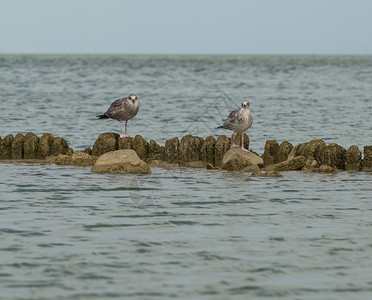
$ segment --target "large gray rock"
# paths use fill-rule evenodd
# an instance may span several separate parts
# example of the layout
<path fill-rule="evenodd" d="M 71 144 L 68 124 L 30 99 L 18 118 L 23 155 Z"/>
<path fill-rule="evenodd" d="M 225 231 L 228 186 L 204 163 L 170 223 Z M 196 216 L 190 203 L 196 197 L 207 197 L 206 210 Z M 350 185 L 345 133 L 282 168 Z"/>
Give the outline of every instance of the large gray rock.
<path fill-rule="evenodd" d="M 283 162 L 278 163 L 267 166 L 264 168 L 268 171 L 293 171 L 302 169 L 305 165 L 306 161 L 306 158 L 303 156 L 296 156 L 298 157 L 291 158 Z"/>
<path fill-rule="evenodd" d="M 113 151 L 106 153 L 100 156 L 91 170 L 92 172 L 107 173 L 117 173 L 138 174 L 142 174 L 151 173 L 149 165 L 140 159 L 134 150 L 130 149 L 121 150 Z"/>
<path fill-rule="evenodd" d="M 372 171 L 372 146 L 364 146 L 364 150 L 363 165 L 363 171 Z"/>
<path fill-rule="evenodd" d="M 239 171 L 244 169 L 249 166 L 254 165 L 261 166 L 263 165 L 263 161 L 261 157 L 260 157 L 256 154 L 252 152 L 246 152 L 237 147 L 233 147 L 235 148 L 230 148 L 225 154 L 223 157 L 222 162 L 222 168 L 229 171 Z"/>
<path fill-rule="evenodd" d="M 360 170 L 362 169 L 362 156 L 361 152 L 358 147 L 359 146 L 353 145 L 349 147 L 346 153 L 345 170 L 361 171 Z"/>

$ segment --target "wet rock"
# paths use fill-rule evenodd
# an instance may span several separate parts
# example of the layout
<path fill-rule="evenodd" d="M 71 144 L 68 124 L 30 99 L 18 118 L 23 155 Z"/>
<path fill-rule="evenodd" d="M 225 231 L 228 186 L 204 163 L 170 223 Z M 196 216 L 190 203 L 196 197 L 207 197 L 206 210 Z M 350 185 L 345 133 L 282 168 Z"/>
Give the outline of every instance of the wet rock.
<path fill-rule="evenodd" d="M 310 156 L 311 157 L 307 157 L 306 160 L 305 164 L 303 168 L 303 170 L 311 170 L 315 168 L 319 168 L 319 165 L 317 161 L 314 157 Z"/>
<path fill-rule="evenodd" d="M 302 156 L 303 150 L 308 143 L 303 143 L 296 145 L 290 152 L 288 156 L 288 159 L 286 160 L 291 160 L 296 157 L 298 156 Z"/>
<path fill-rule="evenodd" d="M 91 147 L 87 147 L 87 148 L 83 150 L 83 152 L 89 155 L 92 155 L 92 151 Z"/>
<path fill-rule="evenodd" d="M 300 155 L 305 156 L 305 158 L 312 157 L 313 157 L 318 161 L 320 161 L 320 150 L 326 147 L 326 143 L 323 140 L 317 139 L 314 140 L 309 141 L 311 142 L 306 143 L 302 150 L 300 151 Z"/>
<path fill-rule="evenodd" d="M 230 142 L 231 144 L 230 138 L 229 138 L 224 135 L 222 135 L 217 138 L 215 146 L 215 165 L 219 167 L 222 165 L 222 160 L 225 154 L 230 148 Z"/>
<path fill-rule="evenodd" d="M 277 141 L 273 140 L 267 140 L 265 144 L 264 152 L 262 156 L 263 161 L 265 166 L 278 163 L 277 162 L 277 153 L 279 149 L 279 145 Z"/>
<path fill-rule="evenodd" d="M 214 137 L 212 136 L 208 136 L 203 142 L 201 148 L 201 160 L 210 164 L 215 165 L 215 149 L 216 141 Z"/>
<path fill-rule="evenodd" d="M 249 166 L 248 166 L 242 169 L 242 171 L 247 172 L 259 173 L 257 172 L 262 170 L 260 168 L 258 165 L 251 165 Z"/>
<path fill-rule="evenodd" d="M 280 145 L 278 150 L 277 153 L 277 162 L 282 162 L 287 160 L 289 155 L 289 154 L 293 148 L 293 146 L 290 142 L 286 141 L 283 141 Z"/>
<path fill-rule="evenodd" d="M 223 157 L 222 162 L 222 168 L 229 171 L 238 171 L 242 170 L 248 166 L 255 165 L 259 166 L 263 164 L 263 159 L 254 153 L 250 152 L 246 152 L 240 149 L 241 148 L 233 147 L 235 148 L 230 148 L 225 154 Z"/>
<path fill-rule="evenodd" d="M 133 142 L 133 150 L 136 152 L 140 159 L 145 160 L 147 160 L 149 153 L 149 143 L 145 140 L 144 140 L 142 136 L 138 135 L 136 135 Z"/>
<path fill-rule="evenodd" d="M 164 160 L 164 147 L 158 145 L 155 141 L 151 139 L 149 145 L 149 153 L 148 157 L 149 161 L 156 160 Z"/>
<path fill-rule="evenodd" d="M 38 153 L 39 143 L 39 139 L 34 133 L 30 132 L 28 133 L 27 133 L 24 139 L 24 159 L 35 159 L 40 158 L 40 154 Z"/>
<path fill-rule="evenodd" d="M 195 161 L 199 161 L 201 158 L 201 148 L 204 141 L 201 137 L 194 136 L 190 135 L 186 135 L 181 139 L 179 147 L 179 159 L 182 161 L 186 162 Z"/>
<path fill-rule="evenodd" d="M 66 155 L 69 150 L 69 148 L 68 144 L 66 140 L 60 137 L 56 137 L 53 142 L 52 144 L 51 151 L 51 156 L 58 156 L 59 154 Z"/>
<path fill-rule="evenodd" d="M 151 173 L 149 165 L 140 159 L 134 150 L 130 149 L 126 149 L 122 150 L 118 150 L 109 152 L 104 154 L 100 156 L 91 170 L 92 172 L 107 173 L 117 173 L 138 174 L 142 174 Z"/>
<path fill-rule="evenodd" d="M 262 173 L 260 177 L 264 177 L 277 178 L 283 177 L 283 175 L 277 171 L 268 171 L 270 172 L 266 172 Z"/>
<path fill-rule="evenodd" d="M 12 153 L 12 146 L 14 138 L 12 134 L 10 134 L 6 136 L 0 141 L 0 159 L 11 159 Z"/>
<path fill-rule="evenodd" d="M 82 151 L 76 151 L 72 154 L 71 159 L 71 163 L 72 165 L 85 167 L 88 166 L 93 166 L 95 163 L 97 159 L 97 157 L 94 157 Z"/>
<path fill-rule="evenodd" d="M 61 154 L 60 154 L 55 158 L 54 163 L 58 165 L 71 165 L 71 161 L 72 157 L 67 155 Z"/>
<path fill-rule="evenodd" d="M 342 147 L 334 143 L 332 143 L 320 149 L 319 156 L 319 160 L 318 162 L 322 165 L 327 165 L 337 169 L 345 170 L 346 153 L 346 150 Z"/>
<path fill-rule="evenodd" d="M 174 137 L 174 138 L 167 140 L 165 144 L 164 155 L 164 157 L 167 162 L 174 163 L 178 163 L 179 157 L 179 149 L 180 145 L 179 140 L 177 137 Z"/>
<path fill-rule="evenodd" d="M 362 168 L 362 156 L 361 152 L 358 147 L 359 146 L 353 145 L 349 147 L 346 153 L 345 170 L 349 170 L 360 171 Z"/>
<path fill-rule="evenodd" d="M 100 156 L 105 153 L 112 151 L 114 151 L 118 149 L 118 141 L 119 135 L 115 133 L 104 133 L 100 134 L 96 141 L 94 143 L 92 153 L 95 156 Z M 124 139 L 119 139 L 122 140 Z"/>
<path fill-rule="evenodd" d="M 299 170 L 303 168 L 305 164 L 306 160 L 304 156 L 299 156 L 295 157 L 279 163 L 266 166 L 265 169 L 268 171 L 290 171 Z"/>
<path fill-rule="evenodd" d="M 179 166 L 179 164 L 175 163 L 169 163 L 165 161 L 161 160 L 153 160 L 149 163 L 150 167 L 156 167 L 163 168 L 170 171 L 173 170 L 177 169 Z"/>
<path fill-rule="evenodd" d="M 334 173 L 336 170 L 332 167 L 328 165 L 321 165 L 318 170 L 318 172 L 323 173 Z"/>
<path fill-rule="evenodd" d="M 118 150 L 131 149 L 133 149 L 133 143 L 134 141 L 132 137 L 124 138 L 120 138 L 118 135 Z"/>
<path fill-rule="evenodd" d="M 372 171 L 372 146 L 364 146 L 364 154 L 362 166 L 362 170 L 365 171 Z"/>
<path fill-rule="evenodd" d="M 23 158 L 24 144 L 25 136 L 22 134 L 18 133 L 15 137 L 12 144 L 11 151 L 11 158 L 14 159 L 21 159 Z"/>
<path fill-rule="evenodd" d="M 39 140 L 39 153 L 41 158 L 44 158 L 51 155 L 52 151 L 52 147 L 54 140 L 55 139 L 53 135 L 49 133 L 44 133 L 40 139 Z"/>

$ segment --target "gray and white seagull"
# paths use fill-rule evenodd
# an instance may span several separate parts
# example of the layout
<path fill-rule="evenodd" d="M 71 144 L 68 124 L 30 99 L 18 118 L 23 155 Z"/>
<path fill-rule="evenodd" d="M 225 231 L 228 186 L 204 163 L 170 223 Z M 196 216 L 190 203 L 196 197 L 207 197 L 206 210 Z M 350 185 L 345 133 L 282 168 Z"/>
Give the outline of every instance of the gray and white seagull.
<path fill-rule="evenodd" d="M 119 99 L 113 102 L 105 113 L 97 116 L 100 119 L 104 119 L 109 118 L 117 120 L 120 122 L 121 131 L 120 138 L 124 138 L 131 137 L 127 133 L 127 124 L 128 120 L 132 119 L 138 112 L 139 108 L 139 104 L 137 96 L 134 93 L 125 98 Z M 122 121 L 125 121 L 125 132 L 123 135 L 123 130 Z"/>
<path fill-rule="evenodd" d="M 232 140 L 232 147 L 240 147 L 235 144 L 235 136 L 237 132 L 241 133 L 241 140 L 242 144 L 241 148 L 243 151 L 250 152 L 249 150 L 244 148 L 244 132 L 251 127 L 252 123 L 253 123 L 253 119 L 250 112 L 250 106 L 249 102 L 245 100 L 246 101 L 242 101 L 240 110 L 235 110 L 231 112 L 226 120 L 222 126 L 216 128 L 222 128 L 234 131 L 234 132 L 231 138 Z"/>

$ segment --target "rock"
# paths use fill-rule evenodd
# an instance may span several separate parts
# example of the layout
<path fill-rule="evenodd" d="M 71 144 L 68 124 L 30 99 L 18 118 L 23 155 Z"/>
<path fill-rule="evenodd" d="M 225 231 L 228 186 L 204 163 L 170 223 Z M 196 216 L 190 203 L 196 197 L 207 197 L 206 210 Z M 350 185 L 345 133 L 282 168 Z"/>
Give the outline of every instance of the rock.
<path fill-rule="evenodd" d="M 198 161 L 201 159 L 201 150 L 204 140 L 200 137 L 190 135 L 186 135 L 181 139 L 179 147 L 179 158 L 180 160 L 185 162 Z"/>
<path fill-rule="evenodd" d="M 174 138 L 167 140 L 165 144 L 164 155 L 164 157 L 167 162 L 174 163 L 178 163 L 179 159 L 179 149 L 180 145 L 179 140 L 177 137 L 174 137 Z"/>
<path fill-rule="evenodd" d="M 14 138 L 12 134 L 9 134 L 2 139 L 0 143 L 0 159 L 11 159 L 12 153 L 12 146 Z"/>
<path fill-rule="evenodd" d="M 364 156 L 362 166 L 362 170 L 365 171 L 372 171 L 372 146 L 364 146 Z"/>
<path fill-rule="evenodd" d="M 212 136 L 208 136 L 203 142 L 201 148 L 201 160 L 210 164 L 215 165 L 215 149 L 216 141 L 214 137 Z"/>
<path fill-rule="evenodd" d="M 279 149 L 279 145 L 277 141 L 273 140 L 267 140 L 265 144 L 264 152 L 262 156 L 263 161 L 265 166 L 278 163 L 277 162 L 277 153 Z"/>
<path fill-rule="evenodd" d="M 71 164 L 76 166 L 80 166 L 84 167 L 89 166 L 93 166 L 95 163 L 97 159 L 96 157 L 92 157 L 92 156 L 82 151 L 76 151 L 72 154 L 71 159 Z"/>
<path fill-rule="evenodd" d="M 35 159 L 40 158 L 40 155 L 38 151 L 39 149 L 39 139 L 34 133 L 30 132 L 28 133 L 27 133 L 24 139 L 24 156 L 23 154 L 24 159 Z"/>
<path fill-rule="evenodd" d="M 19 133 L 15 136 L 15 137 L 12 144 L 11 151 L 11 158 L 14 159 L 22 159 L 24 154 L 23 155 L 24 149 L 24 143 L 25 137 L 23 134 Z"/>
<path fill-rule="evenodd" d="M 290 171 L 299 170 L 303 168 L 305 164 L 306 160 L 304 156 L 299 156 L 295 157 L 279 163 L 266 166 L 265 169 L 268 171 Z"/>
<path fill-rule="evenodd" d="M 117 148 L 118 150 L 127 149 L 133 149 L 133 139 L 132 137 L 128 138 L 120 138 L 118 135 L 118 148 Z"/>
<path fill-rule="evenodd" d="M 158 145 L 155 141 L 151 139 L 149 145 L 149 150 L 148 159 L 149 161 L 156 160 L 164 160 L 164 147 Z"/>
<path fill-rule="evenodd" d="M 362 168 L 362 156 L 361 152 L 358 147 L 359 146 L 353 145 L 349 147 L 346 153 L 345 168 L 345 170 L 349 170 L 360 171 Z"/>
<path fill-rule="evenodd" d="M 94 143 L 92 153 L 95 156 L 100 156 L 105 153 L 112 151 L 114 151 L 118 149 L 118 141 L 119 135 L 115 133 L 104 133 L 100 134 L 96 141 Z"/>
<path fill-rule="evenodd" d="M 49 133 L 44 133 L 40 139 L 39 140 L 39 153 L 41 158 L 44 158 L 51 155 L 52 151 L 52 147 L 54 140 L 55 139 L 53 135 Z"/>
<path fill-rule="evenodd" d="M 264 164 L 262 158 L 255 154 L 251 152 L 246 152 L 240 149 L 240 148 L 235 147 L 228 150 L 223 157 L 222 162 L 222 168 L 229 171 L 237 171 L 242 170 L 248 166 L 255 165 L 260 165 Z"/>
<path fill-rule="evenodd" d="M 71 161 L 72 157 L 67 155 L 61 154 L 59 154 L 55 159 L 54 163 L 58 165 L 71 165 Z"/>
<path fill-rule="evenodd" d="M 283 177 L 283 175 L 277 171 L 271 171 L 269 172 L 265 172 L 261 174 L 261 177 L 265 177 L 278 178 Z"/>
<path fill-rule="evenodd" d="M 133 150 L 136 152 L 140 159 L 145 160 L 149 159 L 148 158 L 149 152 L 149 143 L 140 135 L 136 135 L 133 142 Z"/>
<path fill-rule="evenodd" d="M 288 156 L 288 159 L 286 160 L 292 160 L 294 158 L 298 156 L 302 156 L 303 150 L 308 143 L 303 143 L 296 145 L 290 152 Z"/>
<path fill-rule="evenodd" d="M 226 152 L 230 149 L 230 145 L 231 141 L 230 138 L 229 138 L 224 135 L 222 135 L 217 138 L 215 146 L 215 165 L 219 167 L 222 165 L 222 160 Z"/>
<path fill-rule="evenodd" d="M 327 165 L 337 169 L 345 170 L 346 153 L 346 150 L 342 147 L 334 143 L 332 143 L 320 149 L 318 162 L 322 165 Z"/>
<path fill-rule="evenodd" d="M 318 168 L 319 166 L 318 162 L 317 161 L 314 157 L 311 156 L 307 158 L 306 159 L 305 166 L 304 164 L 303 170 L 311 170 L 315 168 Z"/>
<path fill-rule="evenodd" d="M 325 146 L 326 148 L 326 144 L 323 140 L 317 139 L 313 140 L 309 141 L 311 142 L 306 143 L 302 150 L 300 151 L 300 155 L 305 156 L 305 158 L 312 157 L 313 157 L 318 161 L 320 161 L 320 152 Z"/>
<path fill-rule="evenodd" d="M 151 166 L 149 167 L 156 167 L 163 168 L 167 170 L 174 170 L 178 168 L 179 166 L 179 164 L 175 163 L 169 163 L 165 161 L 159 160 L 152 160 L 149 165 Z"/>
<path fill-rule="evenodd" d="M 58 156 L 59 154 L 66 155 L 69 150 L 69 148 L 68 144 L 66 140 L 60 137 L 56 137 L 53 142 L 52 144 L 51 151 L 51 156 Z"/>
<path fill-rule="evenodd" d="M 83 150 L 83 152 L 89 155 L 92 155 L 92 149 L 89 147 L 87 147 L 87 148 Z"/>
<path fill-rule="evenodd" d="M 334 173 L 335 171 L 336 170 L 332 167 L 328 165 L 321 165 L 318 170 L 318 172 L 323 173 Z"/>
<path fill-rule="evenodd" d="M 289 154 L 293 148 L 293 146 L 290 142 L 286 141 L 283 141 L 280 145 L 278 150 L 277 153 L 277 162 L 282 162 L 287 160 L 289 155 Z"/>
<path fill-rule="evenodd" d="M 117 173 L 138 174 L 142 174 L 151 173 L 149 165 L 140 159 L 134 150 L 130 149 L 126 149 L 122 150 L 118 150 L 109 152 L 104 154 L 100 156 L 91 170 L 92 172 L 107 173 Z"/>
<path fill-rule="evenodd" d="M 242 169 L 242 171 L 246 172 L 250 172 L 257 173 L 262 170 L 260 168 L 258 165 L 251 165 L 249 166 L 248 166 Z"/>
<path fill-rule="evenodd" d="M 261 169 L 259 167 L 258 169 L 254 169 L 251 174 L 250 176 L 253 177 L 261 177 L 263 173 Z"/>

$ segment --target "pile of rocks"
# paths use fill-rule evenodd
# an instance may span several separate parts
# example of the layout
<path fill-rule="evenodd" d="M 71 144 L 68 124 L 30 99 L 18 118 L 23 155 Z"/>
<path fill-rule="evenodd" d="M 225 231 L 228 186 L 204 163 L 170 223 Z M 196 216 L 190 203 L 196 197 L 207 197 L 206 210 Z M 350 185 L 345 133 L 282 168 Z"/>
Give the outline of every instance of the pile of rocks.
<path fill-rule="evenodd" d="M 340 170 L 367 171 L 372 169 L 372 146 L 364 146 L 364 159 L 360 151 L 354 144 L 347 150 L 336 144 L 332 143 L 328 145 L 322 140 L 314 140 L 294 146 L 286 140 L 280 144 L 274 140 L 266 141 L 264 153 L 261 157 L 256 153 L 252 152 L 247 153 L 238 148 L 230 148 L 231 139 L 223 135 L 216 139 L 212 136 L 205 138 L 189 135 L 183 136 L 180 141 L 177 137 L 167 140 L 164 146 L 160 146 L 155 140 L 148 142 L 140 135 L 130 138 L 121 139 L 117 133 L 104 133 L 99 135 L 92 148 L 88 148 L 83 151 L 73 151 L 68 145 L 66 140 L 48 133 L 43 134 L 40 138 L 33 133 L 27 133 L 26 135 L 18 134 L 14 137 L 10 135 L 0 139 L 0 160 L 14 161 L 23 160 L 41 160 L 47 163 L 54 163 L 60 165 L 93 166 L 92 172 L 131 173 L 151 173 L 149 165 L 167 168 L 172 168 L 180 166 L 191 167 L 200 167 L 210 169 L 222 169 L 230 171 L 244 171 L 251 172 L 253 176 L 277 177 L 282 176 L 278 171 L 292 171 L 299 170 L 311 172 L 334 172 Z M 245 147 L 249 148 L 249 138 L 245 135 Z M 239 136 L 235 140 L 241 140 Z"/>

